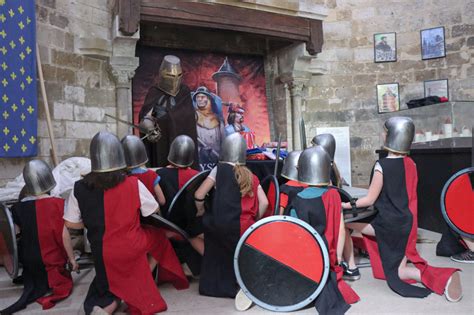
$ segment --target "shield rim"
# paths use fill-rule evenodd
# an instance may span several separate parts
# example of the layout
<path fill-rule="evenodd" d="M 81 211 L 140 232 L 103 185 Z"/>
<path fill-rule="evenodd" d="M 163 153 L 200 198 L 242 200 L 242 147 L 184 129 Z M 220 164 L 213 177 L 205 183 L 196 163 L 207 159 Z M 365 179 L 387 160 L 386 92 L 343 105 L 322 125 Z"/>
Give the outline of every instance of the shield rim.
<path fill-rule="evenodd" d="M 279 184 L 277 178 L 273 175 L 269 175 L 262 179 L 260 183 L 263 188 L 263 183 L 268 180 L 269 181 L 273 182 L 273 183 L 275 187 L 275 192 L 276 196 L 275 201 L 275 205 L 273 211 L 272 210 L 273 215 L 277 215 L 278 211 L 279 213 L 280 201 L 280 189 Z"/>
<path fill-rule="evenodd" d="M 203 174 L 207 173 L 208 176 L 210 172 L 210 170 L 204 170 L 206 171 L 202 171 L 196 174 L 187 181 L 183 186 L 176 194 L 173 198 L 168 209 L 168 215 L 169 217 L 172 212 L 178 199 L 192 182 L 198 177 L 199 177 Z"/>
<path fill-rule="evenodd" d="M 6 272 L 10 277 L 12 279 L 16 278 L 18 274 L 19 269 L 18 252 L 18 248 L 16 240 L 16 236 L 14 228 L 14 224 L 11 216 L 6 205 L 2 202 L 1 204 L 0 202 L 0 207 L 5 215 L 6 215 L 8 222 L 10 226 L 10 231 L 13 242 L 13 272 L 10 274 L 7 269 L 3 266 Z"/>
<path fill-rule="evenodd" d="M 152 218 L 156 218 L 155 219 L 170 227 L 176 232 L 180 234 L 182 236 L 183 236 L 188 242 L 190 238 L 186 231 L 185 231 L 181 228 L 172 222 L 156 213 L 153 214 L 149 216 Z"/>
<path fill-rule="evenodd" d="M 457 233 L 461 235 L 469 238 L 473 238 L 474 234 L 471 234 L 461 230 L 453 223 L 446 212 L 445 199 L 447 191 L 452 182 L 458 178 L 458 177 L 467 173 L 474 173 L 474 167 L 469 167 L 460 170 L 450 177 L 443 187 L 440 199 L 441 212 L 443 216 L 443 217 L 450 228 L 451 228 Z"/>
<path fill-rule="evenodd" d="M 321 292 L 328 278 L 330 269 L 328 251 L 321 236 L 317 232 L 316 230 L 307 223 L 299 219 L 290 216 L 276 215 L 259 220 L 248 228 L 241 237 L 237 245 L 234 255 L 234 270 L 238 284 L 247 297 L 253 301 L 254 303 L 267 310 L 278 312 L 287 312 L 299 310 L 315 300 L 316 298 Z M 318 287 L 309 297 L 302 301 L 293 305 L 283 306 L 274 306 L 261 301 L 251 294 L 243 282 L 240 273 L 238 265 L 238 259 L 241 247 L 252 231 L 261 226 L 276 221 L 290 222 L 300 226 L 307 230 L 314 238 L 320 247 L 322 252 L 324 267 L 322 278 Z"/>

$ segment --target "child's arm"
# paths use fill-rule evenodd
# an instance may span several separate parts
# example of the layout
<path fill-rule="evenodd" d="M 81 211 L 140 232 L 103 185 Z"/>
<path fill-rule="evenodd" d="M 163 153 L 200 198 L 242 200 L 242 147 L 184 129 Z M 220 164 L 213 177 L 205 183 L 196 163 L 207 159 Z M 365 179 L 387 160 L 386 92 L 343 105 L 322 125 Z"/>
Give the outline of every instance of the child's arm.
<path fill-rule="evenodd" d="M 257 191 L 257 195 L 259 204 L 259 208 L 258 219 L 260 219 L 264 214 L 269 204 L 269 202 L 265 193 L 263 190 L 263 189 L 259 184 Z"/>
<path fill-rule="evenodd" d="M 382 189 L 383 185 L 383 175 L 380 171 L 375 171 L 373 176 L 372 181 L 369 187 L 368 194 L 365 196 L 361 198 L 356 201 L 356 206 L 357 208 L 361 208 L 368 207 L 373 205 L 377 199 Z M 351 209 L 351 204 L 348 202 L 344 202 L 346 203 L 342 203 L 343 210 L 344 209 Z"/>
<path fill-rule="evenodd" d="M 70 235 L 66 225 L 64 225 L 63 228 L 62 236 L 63 240 L 63 245 L 67 254 L 69 262 L 71 265 L 71 270 L 74 271 L 78 270 L 78 265 L 74 257 L 73 249 L 72 247 Z"/>
<path fill-rule="evenodd" d="M 204 201 L 207 194 L 213 187 L 215 183 L 214 179 L 209 177 L 207 177 L 196 191 L 194 195 L 195 202 L 197 210 L 196 216 L 201 216 L 204 214 L 205 210 L 204 205 Z"/>
<path fill-rule="evenodd" d="M 157 198 L 157 200 L 160 206 L 161 206 L 165 205 L 166 201 L 164 194 L 159 184 L 156 184 L 154 187 L 154 191 Z"/>

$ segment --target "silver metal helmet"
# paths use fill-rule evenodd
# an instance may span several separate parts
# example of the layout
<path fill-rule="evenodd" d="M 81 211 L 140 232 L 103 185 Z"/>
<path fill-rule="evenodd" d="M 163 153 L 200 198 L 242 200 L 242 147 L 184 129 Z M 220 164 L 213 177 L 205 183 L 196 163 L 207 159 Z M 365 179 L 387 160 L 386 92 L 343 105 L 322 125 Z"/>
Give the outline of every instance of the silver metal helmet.
<path fill-rule="evenodd" d="M 333 135 L 328 133 L 317 135 L 312 139 L 311 143 L 314 145 L 319 145 L 323 147 L 329 155 L 331 159 L 331 162 L 334 161 L 335 152 L 336 148 L 336 143 L 335 139 Z"/>
<path fill-rule="evenodd" d="M 143 165 L 148 162 L 148 158 L 145 146 L 141 139 L 134 135 L 127 135 L 121 141 L 123 148 L 125 156 L 126 164 L 129 169 L 138 167 Z"/>
<path fill-rule="evenodd" d="M 221 147 L 220 156 L 220 162 L 229 162 L 234 163 L 237 165 L 246 165 L 246 155 L 247 145 L 245 139 L 238 133 L 232 133 L 224 139 Z"/>
<path fill-rule="evenodd" d="M 95 135 L 91 141 L 90 146 L 91 172 L 110 172 L 126 168 L 127 166 L 122 145 L 116 136 L 106 131 L 101 131 Z"/>
<path fill-rule="evenodd" d="M 43 194 L 48 192 L 56 186 L 56 182 L 53 176 L 52 171 L 49 165 L 45 162 L 41 160 L 32 160 L 27 162 L 23 170 L 23 176 L 28 193 L 35 196 Z"/>
<path fill-rule="evenodd" d="M 180 167 L 187 167 L 193 164 L 194 160 L 195 150 L 195 144 L 193 140 L 189 136 L 185 135 L 181 135 L 176 137 L 171 144 L 168 156 L 168 161 L 174 165 Z"/>
<path fill-rule="evenodd" d="M 384 128 L 387 133 L 384 145 L 384 149 L 397 153 L 405 154 L 409 153 L 410 148 L 414 137 L 415 131 L 415 127 L 413 122 L 411 118 L 405 117 L 392 117 L 387 120 L 384 125 Z"/>
<path fill-rule="evenodd" d="M 179 92 L 183 76 L 183 74 L 179 58 L 175 56 L 171 55 L 166 55 L 163 60 L 160 67 L 159 71 L 158 84 L 158 88 L 167 93 L 175 97 Z"/>
<path fill-rule="evenodd" d="M 300 156 L 298 163 L 298 181 L 311 185 L 329 185 L 330 181 L 331 163 L 330 157 L 328 153 L 320 146 L 313 146 L 303 151 Z"/>
<path fill-rule="evenodd" d="M 302 152 L 301 150 L 297 150 L 290 152 L 284 161 L 283 167 L 281 172 L 281 176 L 287 179 L 292 180 L 298 180 L 298 171 L 297 167 L 299 158 Z"/>

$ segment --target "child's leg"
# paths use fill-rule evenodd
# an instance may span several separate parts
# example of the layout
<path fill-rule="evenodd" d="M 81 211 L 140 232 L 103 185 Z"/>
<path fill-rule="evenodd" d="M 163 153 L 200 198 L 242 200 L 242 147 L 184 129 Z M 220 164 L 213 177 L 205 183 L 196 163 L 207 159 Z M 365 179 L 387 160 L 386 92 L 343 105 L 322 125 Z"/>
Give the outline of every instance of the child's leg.
<path fill-rule="evenodd" d="M 337 256 L 337 263 L 340 264 L 343 260 L 343 254 L 346 241 L 346 231 L 343 218 L 341 218 L 337 245 L 337 252 L 336 250 Z"/>
<path fill-rule="evenodd" d="M 155 258 L 150 254 L 147 254 L 147 258 L 150 269 L 152 271 L 156 268 L 157 264 L 157 262 Z"/>
<path fill-rule="evenodd" d="M 204 253 L 204 235 L 202 234 L 190 239 L 190 243 L 195 250 L 201 255 L 205 254 Z"/>
<path fill-rule="evenodd" d="M 408 258 L 404 257 L 398 269 L 398 272 L 400 279 L 405 280 L 414 280 L 418 282 L 421 282 L 421 273 L 418 268 L 417 268 L 413 266 L 407 266 L 407 259 Z"/>
<path fill-rule="evenodd" d="M 348 264 L 349 268 L 352 269 L 356 268 L 354 256 L 353 245 L 352 238 L 347 228 L 346 230 L 346 234 L 343 253 L 344 258 Z M 375 231 L 372 226 L 368 223 L 348 223 L 347 226 L 349 228 L 360 232 L 363 234 L 371 236 L 375 236 Z"/>

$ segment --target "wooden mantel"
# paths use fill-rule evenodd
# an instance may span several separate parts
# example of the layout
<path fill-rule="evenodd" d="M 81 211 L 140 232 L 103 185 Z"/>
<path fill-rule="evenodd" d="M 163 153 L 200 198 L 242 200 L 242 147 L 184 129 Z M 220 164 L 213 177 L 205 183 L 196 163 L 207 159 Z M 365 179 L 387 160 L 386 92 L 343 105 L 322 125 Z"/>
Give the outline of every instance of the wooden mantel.
<path fill-rule="evenodd" d="M 255 34 L 297 42 L 305 42 L 308 53 L 314 55 L 321 52 L 323 41 L 322 21 L 303 17 L 292 16 L 262 11 L 219 4 L 166 0 L 142 0 L 139 7 L 133 4 L 134 0 L 118 0 L 120 23 L 119 28 L 125 34 L 133 34 L 139 28 L 135 28 L 139 21 L 191 26 L 213 29 L 229 30 Z"/>

